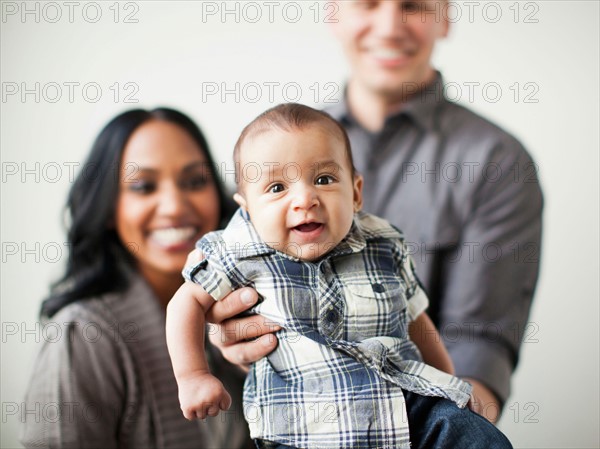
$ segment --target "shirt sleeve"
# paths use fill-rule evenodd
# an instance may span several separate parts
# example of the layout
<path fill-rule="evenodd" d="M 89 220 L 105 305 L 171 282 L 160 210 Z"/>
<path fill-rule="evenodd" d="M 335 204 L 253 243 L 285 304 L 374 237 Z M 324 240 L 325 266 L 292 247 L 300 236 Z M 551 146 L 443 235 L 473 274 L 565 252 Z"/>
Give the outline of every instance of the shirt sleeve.
<path fill-rule="evenodd" d="M 509 395 L 510 377 L 517 363 L 519 350 L 527 324 L 528 316 L 538 274 L 541 238 L 542 196 L 535 165 L 527 153 L 516 140 L 506 140 L 498 144 L 489 163 L 494 165 L 502 176 L 494 179 L 484 179 L 478 187 L 473 210 L 463 227 L 458 247 L 460 252 L 446 260 L 443 267 L 445 283 L 440 302 L 440 332 L 454 363 L 457 376 L 477 379 L 490 387 L 503 404 Z"/>
<path fill-rule="evenodd" d="M 429 307 L 429 300 L 420 283 L 416 274 L 413 261 L 403 241 L 400 241 L 397 245 L 397 251 L 396 255 L 398 264 L 400 268 L 400 275 L 406 286 L 407 292 L 406 296 L 408 305 L 408 316 L 410 321 L 414 320 Z"/>
<path fill-rule="evenodd" d="M 182 273 L 185 279 L 200 285 L 209 294 L 217 301 L 221 300 L 233 291 L 232 283 L 227 275 L 226 266 L 233 264 L 227 262 L 232 258 L 229 258 L 224 247 L 222 240 L 202 238 L 197 244 L 197 248 L 201 250 L 204 256 L 203 260 L 189 267 L 185 267 Z"/>
<path fill-rule="evenodd" d="M 25 447 L 89 448 L 93 447 L 114 448 L 118 447 L 119 424 L 124 413 L 125 381 L 124 376 L 115 361 L 120 359 L 119 350 L 110 337 L 110 329 L 93 319 L 70 320 L 57 319 L 51 326 L 57 331 L 53 338 L 47 338 L 37 359 L 24 404 L 28 413 L 24 414 L 21 441 Z"/>

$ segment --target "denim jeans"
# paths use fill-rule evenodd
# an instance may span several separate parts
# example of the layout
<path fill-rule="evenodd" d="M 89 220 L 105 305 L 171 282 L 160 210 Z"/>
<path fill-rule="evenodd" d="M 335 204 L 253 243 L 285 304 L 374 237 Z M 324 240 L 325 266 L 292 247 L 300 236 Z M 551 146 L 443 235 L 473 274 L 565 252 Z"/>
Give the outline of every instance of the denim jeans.
<path fill-rule="evenodd" d="M 466 408 L 460 409 L 452 402 L 444 398 L 422 396 L 403 390 L 408 414 L 410 438 L 413 449 L 443 449 L 447 448 L 458 449 L 512 449 L 512 445 L 503 433 L 482 416 Z"/>
<path fill-rule="evenodd" d="M 460 409 L 456 404 L 449 400 L 436 397 L 423 396 L 403 390 L 408 415 L 411 449 L 512 449 L 512 445 L 503 433 L 482 416 L 466 408 Z M 260 449 L 294 449 L 292 446 L 257 440 L 255 445 Z"/>

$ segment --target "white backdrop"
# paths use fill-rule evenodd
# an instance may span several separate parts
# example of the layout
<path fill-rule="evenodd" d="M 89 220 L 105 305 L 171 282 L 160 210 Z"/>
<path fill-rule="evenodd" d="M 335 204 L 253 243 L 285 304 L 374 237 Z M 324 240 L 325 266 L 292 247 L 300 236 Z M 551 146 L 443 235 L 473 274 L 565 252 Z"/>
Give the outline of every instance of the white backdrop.
<path fill-rule="evenodd" d="M 339 97 L 347 70 L 343 56 L 324 22 L 332 9 L 327 2 L 44 2 L 2 2 L 1 34 L 1 156 L 2 160 L 1 207 L 2 274 L 1 285 L 2 355 L 1 375 L 2 447 L 18 447 L 17 435 L 23 412 L 22 401 L 35 354 L 49 330 L 36 325 L 37 312 L 50 282 L 60 274 L 67 255 L 60 214 L 69 188 L 101 127 L 114 115 L 128 108 L 166 105 L 184 110 L 202 125 L 218 161 L 229 161 L 233 144 L 243 125 L 268 106 L 287 100 L 322 105 Z M 457 2 L 450 12 L 453 24 L 449 38 L 438 46 L 434 61 L 449 84 L 448 94 L 497 122 L 521 139 L 537 162 L 545 196 L 544 233 L 541 274 L 522 357 L 513 382 L 513 390 L 500 425 L 518 448 L 599 447 L 599 181 L 599 2 L 566 0 L 525 2 Z M 41 419 L 52 419 L 52 409 L 32 410 Z"/>

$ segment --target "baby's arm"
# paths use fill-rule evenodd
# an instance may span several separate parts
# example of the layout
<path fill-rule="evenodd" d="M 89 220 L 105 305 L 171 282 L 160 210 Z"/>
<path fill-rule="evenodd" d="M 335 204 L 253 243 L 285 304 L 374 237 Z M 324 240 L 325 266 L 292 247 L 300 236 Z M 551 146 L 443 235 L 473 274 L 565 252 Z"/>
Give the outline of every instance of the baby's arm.
<path fill-rule="evenodd" d="M 425 363 L 449 374 L 454 374 L 454 367 L 447 350 L 443 343 L 439 334 L 435 326 L 427 314 L 423 312 L 416 317 L 409 325 L 409 335 L 411 340 L 416 344 L 422 355 Z"/>
<path fill-rule="evenodd" d="M 215 301 L 202 287 L 191 282 L 185 282 L 178 290 L 170 301 L 167 308 L 166 330 L 167 344 L 179 390 L 179 397 L 181 408 L 186 419 L 191 420 L 198 418 L 203 419 L 207 416 L 216 416 L 220 410 L 227 410 L 231 404 L 231 398 L 219 380 L 210 373 L 204 349 L 205 331 L 205 315 Z"/>

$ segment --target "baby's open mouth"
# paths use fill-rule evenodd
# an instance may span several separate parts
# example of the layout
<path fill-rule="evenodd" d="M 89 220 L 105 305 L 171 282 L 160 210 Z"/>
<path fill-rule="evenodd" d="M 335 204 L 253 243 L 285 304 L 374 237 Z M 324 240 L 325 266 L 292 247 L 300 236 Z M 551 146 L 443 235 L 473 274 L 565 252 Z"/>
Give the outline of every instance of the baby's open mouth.
<path fill-rule="evenodd" d="M 315 230 L 320 228 L 324 224 L 313 222 L 309 223 L 307 223 L 299 225 L 293 228 L 293 229 L 298 231 L 301 232 L 310 232 L 315 231 Z"/>

